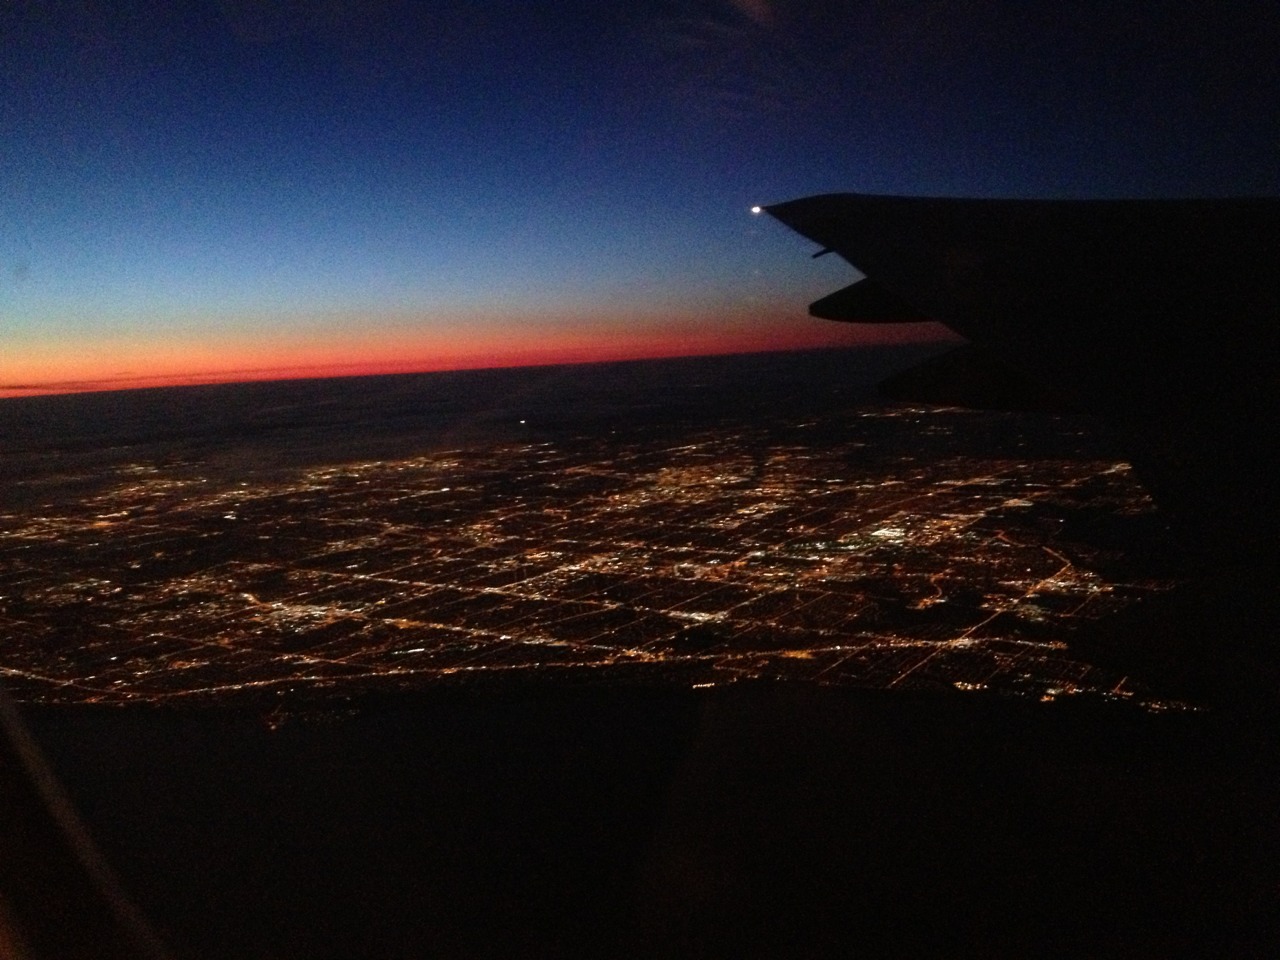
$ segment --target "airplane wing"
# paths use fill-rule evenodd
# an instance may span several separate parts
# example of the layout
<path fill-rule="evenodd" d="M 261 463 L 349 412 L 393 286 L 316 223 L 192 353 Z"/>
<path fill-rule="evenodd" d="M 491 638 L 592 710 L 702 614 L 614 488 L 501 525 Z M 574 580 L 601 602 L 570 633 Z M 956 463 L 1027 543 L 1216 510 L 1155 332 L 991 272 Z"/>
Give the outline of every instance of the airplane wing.
<path fill-rule="evenodd" d="M 812 316 L 848 322 L 873 323 L 936 319 L 962 335 L 971 343 L 884 382 L 881 389 L 892 398 L 981 407 L 1088 412 L 1102 417 L 1128 446 L 1136 469 L 1161 507 L 1196 545 L 1214 550 L 1275 551 L 1280 543 L 1280 492 L 1272 465 L 1280 459 L 1280 199 L 1204 200 L 992 200 L 829 194 L 763 207 L 770 215 L 855 266 L 866 278 L 812 303 Z"/>

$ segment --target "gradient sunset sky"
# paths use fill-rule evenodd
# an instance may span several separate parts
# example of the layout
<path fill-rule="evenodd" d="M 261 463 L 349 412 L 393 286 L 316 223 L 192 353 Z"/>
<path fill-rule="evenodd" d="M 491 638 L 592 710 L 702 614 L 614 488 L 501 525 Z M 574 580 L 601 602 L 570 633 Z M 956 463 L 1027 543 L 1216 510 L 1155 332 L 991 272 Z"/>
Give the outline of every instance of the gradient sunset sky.
<path fill-rule="evenodd" d="M 997 2 L 756 0 L 516 3 L 390 0 L 170 3 L 83 1 L 0 5 L 0 396 L 192 382 L 473 367 L 850 344 L 878 335 L 928 339 L 936 327 L 868 329 L 808 319 L 805 304 L 852 279 L 836 256 L 810 261 L 811 245 L 765 217 L 751 217 L 750 206 L 828 191 L 980 196 L 1107 197 L 1277 195 L 1280 184 L 1280 7 L 1259 3 Z"/>

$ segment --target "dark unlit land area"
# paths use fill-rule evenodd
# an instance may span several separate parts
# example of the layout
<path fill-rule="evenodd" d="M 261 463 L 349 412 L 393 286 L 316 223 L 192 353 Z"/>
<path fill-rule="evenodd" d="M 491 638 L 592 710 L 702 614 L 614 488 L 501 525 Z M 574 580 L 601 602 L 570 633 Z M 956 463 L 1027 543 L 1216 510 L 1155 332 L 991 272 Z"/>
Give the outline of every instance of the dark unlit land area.
<path fill-rule="evenodd" d="M 1280 872 L 1274 810 L 1280 788 L 1271 722 L 1219 713 L 1152 715 L 1109 704 L 1038 704 L 959 695 L 894 695 L 753 682 L 704 691 L 505 683 L 501 689 L 448 688 L 282 717 L 249 707 L 193 709 L 50 707 L 29 710 L 31 724 L 101 845 L 147 915 L 180 957 L 811 956 L 1273 956 Z"/>

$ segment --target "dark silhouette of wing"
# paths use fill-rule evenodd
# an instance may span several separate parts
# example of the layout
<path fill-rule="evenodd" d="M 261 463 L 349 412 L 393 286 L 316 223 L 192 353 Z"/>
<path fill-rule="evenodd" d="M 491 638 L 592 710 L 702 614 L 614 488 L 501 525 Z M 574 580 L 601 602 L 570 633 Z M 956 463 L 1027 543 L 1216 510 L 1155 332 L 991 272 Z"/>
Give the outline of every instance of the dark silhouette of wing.
<path fill-rule="evenodd" d="M 815 302 L 809 309 L 814 316 L 850 322 L 940 321 L 970 341 L 968 346 L 887 380 L 881 387 L 890 397 L 974 406 L 1084 411 L 1104 417 L 1129 447 L 1135 467 L 1162 508 L 1197 546 L 1227 550 L 1273 550 L 1280 539 L 1280 498 L 1272 465 L 1280 455 L 1280 199 L 1078 201 L 954 199 L 835 194 L 811 197 L 764 207 L 770 215 L 856 266 L 867 278 Z"/>

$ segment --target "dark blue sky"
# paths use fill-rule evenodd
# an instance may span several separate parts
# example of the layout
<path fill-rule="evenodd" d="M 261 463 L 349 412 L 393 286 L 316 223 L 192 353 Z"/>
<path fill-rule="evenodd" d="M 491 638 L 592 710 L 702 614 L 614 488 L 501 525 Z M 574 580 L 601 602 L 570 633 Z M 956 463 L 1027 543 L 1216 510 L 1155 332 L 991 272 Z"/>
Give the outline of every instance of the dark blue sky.
<path fill-rule="evenodd" d="M 805 319 L 804 304 L 849 278 L 835 257 L 811 263 L 804 241 L 745 213 L 751 204 L 834 190 L 992 196 L 1152 196 L 1280 194 L 1280 8 L 1270 4 L 929 2 L 822 3 L 749 0 L 692 3 L 316 2 L 10 3 L 0 9 L 0 217 L 0 389 L 83 381 L 127 384 L 161 376 L 222 377 L 238 371 L 396 364 L 406 368 L 715 349 L 791 343 L 846 342 L 858 332 Z"/>

